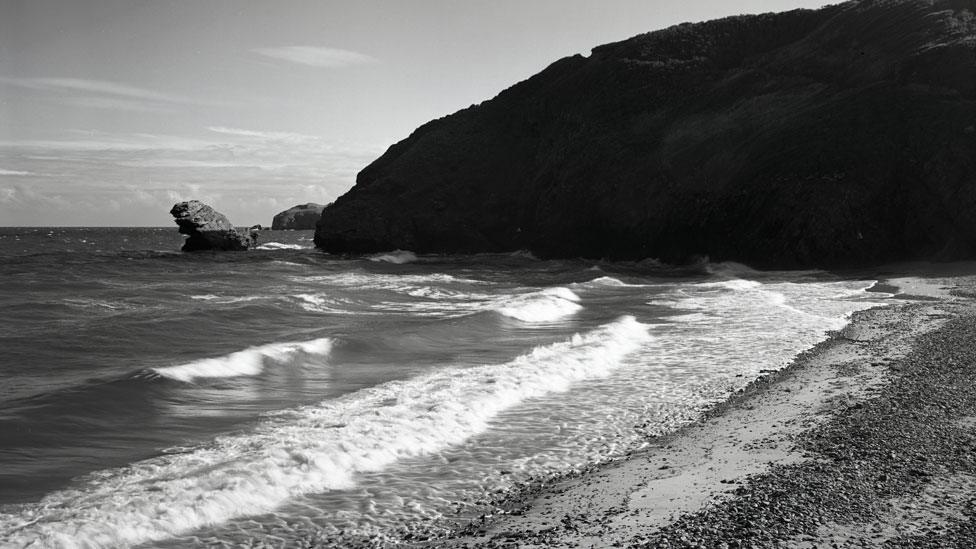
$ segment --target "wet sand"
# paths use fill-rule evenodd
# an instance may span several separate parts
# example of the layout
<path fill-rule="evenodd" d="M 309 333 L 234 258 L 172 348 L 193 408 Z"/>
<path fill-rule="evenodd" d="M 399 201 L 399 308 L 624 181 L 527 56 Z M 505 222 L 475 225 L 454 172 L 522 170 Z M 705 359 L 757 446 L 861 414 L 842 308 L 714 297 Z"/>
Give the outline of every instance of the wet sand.
<path fill-rule="evenodd" d="M 452 538 L 421 544 L 431 547 L 976 547 L 976 279 L 972 263 L 948 266 L 912 266 L 910 277 L 892 272 L 880 289 L 900 291 L 898 305 L 856 313 L 849 327 L 797 358 L 788 368 L 762 377 L 699 421 L 674 434 L 654 440 L 648 449 L 581 475 L 527 488 L 501 502 L 499 513 L 464 525 Z"/>

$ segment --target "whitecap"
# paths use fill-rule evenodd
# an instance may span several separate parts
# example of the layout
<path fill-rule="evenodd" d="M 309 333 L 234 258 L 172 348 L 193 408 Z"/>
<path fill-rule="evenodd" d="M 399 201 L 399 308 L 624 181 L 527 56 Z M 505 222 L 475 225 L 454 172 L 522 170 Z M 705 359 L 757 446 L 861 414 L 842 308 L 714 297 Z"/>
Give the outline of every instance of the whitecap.
<path fill-rule="evenodd" d="M 448 284 L 453 283 L 476 284 L 486 284 L 482 281 L 472 279 L 458 278 L 452 275 L 441 273 L 392 275 L 388 274 L 377 274 L 361 272 L 342 272 L 328 274 L 305 276 L 292 276 L 289 280 L 302 283 L 322 283 L 330 286 L 349 287 L 360 289 L 374 289 L 400 291 L 408 291 L 415 288 L 432 284 Z"/>
<path fill-rule="evenodd" d="M 311 247 L 295 244 L 289 244 L 272 241 L 262 244 L 255 248 L 257 250 L 273 251 L 274 250 L 294 250 L 311 249 Z"/>
<path fill-rule="evenodd" d="M 368 257 L 369 261 L 380 262 L 386 262 L 396 264 L 402 264 L 414 262 L 418 260 L 416 254 L 410 251 L 400 250 L 396 250 L 391 252 L 373 255 Z"/>
<path fill-rule="evenodd" d="M 133 309 L 133 306 L 122 302 L 115 302 L 104 300 L 85 298 L 68 298 L 63 300 L 64 303 L 70 306 L 81 308 L 86 308 L 103 309 L 113 311 Z"/>
<path fill-rule="evenodd" d="M 364 309 L 369 305 L 351 299 L 341 298 L 326 294 L 318 294 L 306 293 L 291 295 L 292 298 L 298 300 L 298 305 L 306 311 L 316 313 L 349 314 L 372 314 Z"/>
<path fill-rule="evenodd" d="M 212 302 L 216 304 L 228 304 L 243 303 L 260 300 L 268 299 L 268 296 L 220 296 L 212 294 L 200 294 L 196 295 L 191 295 L 190 298 L 194 300 L 209 302 Z"/>
<path fill-rule="evenodd" d="M 567 287 L 552 287 L 539 291 L 516 296 L 503 300 L 494 308 L 499 314 L 525 322 L 552 322 L 576 313 L 582 309 L 579 296 Z"/>
<path fill-rule="evenodd" d="M 302 355 L 311 355 L 324 356 L 330 353 L 333 341 L 329 338 L 321 338 L 303 342 L 275 343 L 253 347 L 222 356 L 202 359 L 183 364 L 150 369 L 154 374 L 166 378 L 189 383 L 201 378 L 223 378 L 259 375 L 267 363 L 283 363 Z"/>
<path fill-rule="evenodd" d="M 753 280 L 739 279 L 724 280 L 726 281 L 704 283 L 697 285 L 701 287 L 712 287 L 723 288 L 735 291 L 743 291 L 754 290 L 761 287 L 762 283 Z"/>
<path fill-rule="evenodd" d="M 73 488 L 51 493 L 38 504 L 27 505 L 17 514 L 0 514 L 0 536 L 12 544 L 85 548 L 135 545 L 168 538 L 236 517 L 266 513 L 298 495 L 354 487 L 358 473 L 382 470 L 399 459 L 441 451 L 486 430 L 495 416 L 530 399 L 569 389 L 576 382 L 607 376 L 650 339 L 646 326 L 628 316 L 564 342 L 540 347 L 505 364 L 453 369 L 365 389 L 339 399 L 272 415 L 252 433 L 220 437 L 208 446 L 138 462 L 121 469 L 100 472 Z"/>
<path fill-rule="evenodd" d="M 606 276 L 602 276 L 585 282 L 575 284 L 572 286 L 583 287 L 603 287 L 636 288 L 650 286 L 647 284 L 634 284 L 625 282 L 617 278 Z"/>

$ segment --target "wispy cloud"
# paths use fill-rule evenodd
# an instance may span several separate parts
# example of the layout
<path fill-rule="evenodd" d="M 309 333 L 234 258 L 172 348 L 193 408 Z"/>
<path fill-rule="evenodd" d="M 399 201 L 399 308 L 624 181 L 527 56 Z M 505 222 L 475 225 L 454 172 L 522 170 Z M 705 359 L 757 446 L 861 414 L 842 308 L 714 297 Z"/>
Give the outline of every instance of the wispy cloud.
<path fill-rule="evenodd" d="M 36 90 L 85 92 L 153 101 L 175 103 L 188 103 L 192 101 L 188 98 L 115 82 L 98 80 L 73 78 L 28 78 L 0 77 L 0 83 Z"/>
<path fill-rule="evenodd" d="M 41 155 L 40 159 L 44 159 L 44 152 L 89 151 L 194 151 L 222 146 L 222 141 L 201 139 L 190 137 L 142 133 L 128 134 L 114 134 L 94 131 L 74 130 L 65 130 L 66 134 L 71 135 L 72 139 L 56 140 L 0 140 L 0 150 L 7 149 L 27 150 Z M 51 158 L 62 158 L 62 155 Z"/>
<path fill-rule="evenodd" d="M 307 46 L 286 46 L 280 47 L 257 48 L 252 51 L 264 56 L 303 65 L 328 68 L 341 68 L 359 65 L 374 64 L 379 62 L 376 58 L 362 53 L 342 49 Z"/>
<path fill-rule="evenodd" d="M 62 98 L 60 102 L 68 105 L 77 107 L 127 111 L 140 112 L 173 112 L 174 109 L 169 105 L 122 98 L 110 97 L 99 97 L 85 96 L 81 97 Z"/>
<path fill-rule="evenodd" d="M 0 85 L 6 85 L 42 93 L 48 98 L 70 106 L 114 110 L 153 112 L 172 112 L 177 106 L 201 103 L 191 98 L 175 94 L 167 93 L 117 82 L 89 79 L 58 77 L 0 77 Z"/>
<path fill-rule="evenodd" d="M 206 128 L 212 132 L 227 135 L 269 141 L 304 142 L 310 142 L 321 141 L 323 138 L 316 136 L 290 132 L 268 131 L 261 131 L 219 126 L 211 126 Z"/>
<path fill-rule="evenodd" d="M 37 176 L 38 174 L 28 171 L 12 170 L 0 168 L 0 176 Z"/>
<path fill-rule="evenodd" d="M 112 215 L 110 225 L 141 224 L 168 225 L 172 222 L 167 212 L 175 201 L 192 198 L 208 201 L 239 224 L 267 223 L 271 216 L 287 207 L 306 202 L 329 203 L 353 185 L 356 173 L 382 153 L 385 147 L 271 128 L 242 128 L 214 125 L 197 137 L 147 133 L 114 133 L 84 130 L 64 130 L 60 140 L 0 141 L 0 219 L 5 224 L 27 224 L 50 223 L 81 224 L 90 223 L 91 212 L 114 202 L 131 205 Z"/>

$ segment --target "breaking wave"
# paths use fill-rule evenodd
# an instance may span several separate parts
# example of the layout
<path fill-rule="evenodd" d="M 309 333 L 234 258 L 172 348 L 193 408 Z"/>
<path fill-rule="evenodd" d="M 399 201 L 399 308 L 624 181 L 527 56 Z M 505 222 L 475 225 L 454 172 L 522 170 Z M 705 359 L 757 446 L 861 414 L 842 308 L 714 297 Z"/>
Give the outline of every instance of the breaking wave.
<path fill-rule="evenodd" d="M 400 250 L 395 250 L 395 251 L 369 256 L 368 259 L 375 262 L 384 262 L 396 264 L 402 264 L 415 262 L 419 259 L 416 254 L 410 251 Z"/>
<path fill-rule="evenodd" d="M 314 355 L 321 357 L 327 356 L 332 348 L 332 338 L 321 338 L 304 342 L 274 343 L 250 348 L 222 356 L 203 359 L 178 365 L 154 368 L 149 370 L 156 375 L 178 381 L 189 383 L 201 378 L 223 378 L 259 375 L 266 365 L 286 363 L 302 356 Z"/>
<path fill-rule="evenodd" d="M 574 314 L 582 309 L 579 296 L 567 287 L 554 287 L 509 298 L 496 305 L 495 309 L 500 315 L 526 322 L 551 322 Z"/>
<path fill-rule="evenodd" d="M 271 241 L 260 245 L 255 248 L 257 250 L 264 250 L 268 251 L 275 250 L 296 250 L 311 249 L 311 247 L 297 244 L 290 244 Z"/>
<path fill-rule="evenodd" d="M 161 540 L 236 517 L 265 513 L 298 495 L 354 487 L 357 473 L 381 470 L 399 459 L 438 451 L 486 430 L 494 416 L 529 399 L 568 389 L 575 382 L 606 376 L 651 338 L 645 325 L 630 317 L 625 317 L 563 342 L 541 346 L 505 364 L 449 369 L 403 381 L 389 382 L 314 406 L 276 413 L 248 434 L 217 437 L 211 445 L 164 455 L 116 470 L 104 471 L 90 476 L 76 488 L 55 492 L 19 513 L 0 515 L 0 533 L 10 544 L 69 547 L 113 547 Z"/>

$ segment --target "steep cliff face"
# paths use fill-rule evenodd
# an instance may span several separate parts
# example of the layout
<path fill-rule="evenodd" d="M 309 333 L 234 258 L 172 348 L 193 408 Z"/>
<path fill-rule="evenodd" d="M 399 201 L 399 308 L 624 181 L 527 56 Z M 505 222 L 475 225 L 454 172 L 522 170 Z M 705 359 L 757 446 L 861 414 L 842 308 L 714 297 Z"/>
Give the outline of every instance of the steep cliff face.
<path fill-rule="evenodd" d="M 275 215 L 272 222 L 272 230 L 308 230 L 316 228 L 316 224 L 325 206 L 313 203 L 309 203 L 301 205 L 297 205 Z"/>
<path fill-rule="evenodd" d="M 574 256 L 631 259 L 652 257 L 675 262 L 701 255 L 767 266 L 847 266 L 916 258 L 970 258 L 976 256 L 976 6 L 976 0 L 864 0 L 827 7 L 682 25 L 595 48 L 590 57 L 567 57 L 486 102 L 422 126 L 360 173 L 355 187 L 326 209 L 317 227 L 315 243 L 329 252 L 373 252 L 401 248 L 423 253 L 455 253 L 528 249 L 542 256 Z"/>

